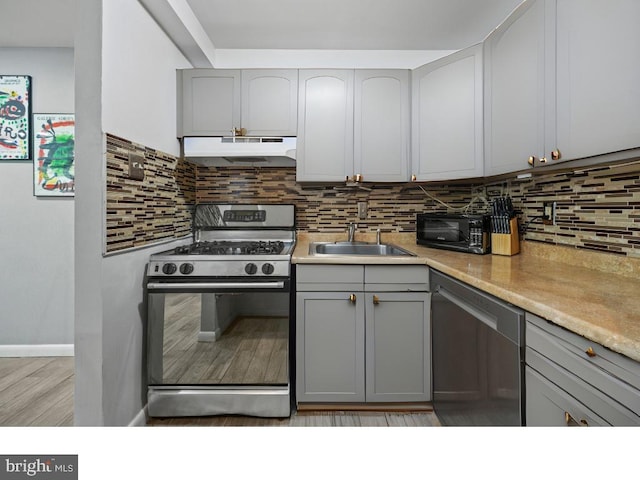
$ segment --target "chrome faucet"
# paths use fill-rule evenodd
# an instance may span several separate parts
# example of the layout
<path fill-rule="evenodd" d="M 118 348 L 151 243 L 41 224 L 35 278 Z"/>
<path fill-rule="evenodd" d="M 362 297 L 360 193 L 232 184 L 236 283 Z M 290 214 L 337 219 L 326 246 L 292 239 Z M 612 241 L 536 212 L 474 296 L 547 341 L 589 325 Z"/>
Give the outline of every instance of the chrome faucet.
<path fill-rule="evenodd" d="M 377 229 L 376 232 L 376 242 L 379 246 L 381 243 L 381 229 Z"/>
<path fill-rule="evenodd" d="M 357 228 L 357 224 L 353 223 L 349 223 L 348 226 L 348 242 L 352 242 L 354 241 L 355 229 Z"/>

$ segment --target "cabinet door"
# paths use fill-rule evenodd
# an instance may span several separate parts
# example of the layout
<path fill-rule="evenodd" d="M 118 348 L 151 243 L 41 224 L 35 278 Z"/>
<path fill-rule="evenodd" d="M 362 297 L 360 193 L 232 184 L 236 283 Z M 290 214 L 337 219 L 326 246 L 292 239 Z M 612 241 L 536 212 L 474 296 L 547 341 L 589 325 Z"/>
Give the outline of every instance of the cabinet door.
<path fill-rule="evenodd" d="M 178 107 L 182 113 L 182 136 L 230 136 L 234 127 L 240 127 L 240 76 L 240 70 L 192 69 L 194 70 L 182 70 L 182 88 L 178 95 L 182 102 Z"/>
<path fill-rule="evenodd" d="M 297 301 L 296 310 L 296 396 L 298 402 L 361 402 L 365 401 L 364 330 L 364 298 L 361 292 L 305 292 L 296 294 Z"/>
<path fill-rule="evenodd" d="M 482 45 L 476 45 L 421 67 L 412 72 L 412 103 L 413 111 L 412 134 L 412 168 L 417 180 L 444 180 L 482 176 L 483 172 Z"/>
<path fill-rule="evenodd" d="M 247 130 L 247 135 L 262 136 L 295 136 L 297 132 L 298 70 L 242 70 L 242 127 Z"/>
<path fill-rule="evenodd" d="M 354 173 L 363 175 L 363 181 L 396 182 L 404 182 L 408 180 L 410 115 L 409 94 L 409 70 L 355 70 L 354 122 Z"/>
<path fill-rule="evenodd" d="M 499 27 L 488 37 L 484 45 L 485 61 L 485 175 L 495 175 L 527 169 L 529 157 L 543 158 L 545 149 L 544 137 L 545 133 L 545 0 L 532 0 L 524 3 Z"/>
<path fill-rule="evenodd" d="M 354 70 L 299 70 L 299 106 L 296 180 L 301 181 L 344 181 L 347 175 L 353 174 L 353 96 Z"/>
<path fill-rule="evenodd" d="M 555 63 L 557 71 L 557 146 L 564 160 L 608 153 L 640 146 L 640 41 L 640 30 L 637 25 L 640 18 L 640 3 L 636 0 L 555 0 L 557 4 L 556 46 L 557 56 Z"/>
<path fill-rule="evenodd" d="M 366 396 L 367 402 L 388 402 L 427 401 L 431 400 L 430 328 L 429 293 L 423 292 L 417 293 L 366 293 Z"/>

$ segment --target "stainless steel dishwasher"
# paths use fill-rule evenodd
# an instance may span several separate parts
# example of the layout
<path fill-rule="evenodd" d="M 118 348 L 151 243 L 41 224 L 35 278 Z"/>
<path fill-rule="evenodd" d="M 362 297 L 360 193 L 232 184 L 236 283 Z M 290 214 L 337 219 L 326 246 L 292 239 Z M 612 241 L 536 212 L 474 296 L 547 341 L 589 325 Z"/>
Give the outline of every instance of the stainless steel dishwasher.
<path fill-rule="evenodd" d="M 432 316 L 433 406 L 442 425 L 476 426 L 519 426 L 524 424 L 524 311 L 439 272 L 431 269 Z"/>

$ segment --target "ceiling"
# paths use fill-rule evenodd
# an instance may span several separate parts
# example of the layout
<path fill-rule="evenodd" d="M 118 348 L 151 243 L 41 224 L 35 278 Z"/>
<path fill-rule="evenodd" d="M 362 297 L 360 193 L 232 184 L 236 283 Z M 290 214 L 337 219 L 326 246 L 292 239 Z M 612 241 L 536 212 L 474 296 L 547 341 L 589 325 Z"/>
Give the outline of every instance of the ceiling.
<path fill-rule="evenodd" d="M 185 0 L 217 49 L 326 49 L 349 50 L 457 50 L 482 41 L 488 33 L 506 18 L 522 0 L 271 0 L 244 0 L 240 1 L 218 0 Z"/>
<path fill-rule="evenodd" d="M 522 0 L 246 0 L 239 1 L 218 0 L 139 0 L 178 45 L 187 37 L 201 46 L 203 37 L 216 49 L 308 49 L 334 50 L 456 50 L 479 42 L 509 14 Z M 3 26 L 0 30 L 0 47 L 73 47 L 74 0 L 16 0 L 2 3 Z"/>

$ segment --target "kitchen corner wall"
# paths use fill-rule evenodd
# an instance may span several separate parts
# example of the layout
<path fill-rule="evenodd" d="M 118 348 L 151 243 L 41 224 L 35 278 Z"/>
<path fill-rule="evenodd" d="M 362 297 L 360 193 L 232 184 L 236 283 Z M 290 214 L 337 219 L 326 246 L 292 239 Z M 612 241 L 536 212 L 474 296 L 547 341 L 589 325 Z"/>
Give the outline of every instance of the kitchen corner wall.
<path fill-rule="evenodd" d="M 192 209 L 195 199 L 195 166 L 178 158 L 132 142 L 113 135 L 107 134 L 106 238 L 106 252 L 110 253 L 121 250 L 155 243 L 164 240 L 176 239 L 190 234 Z M 133 180 L 128 177 L 128 161 L 130 153 L 144 158 L 145 180 Z"/>

